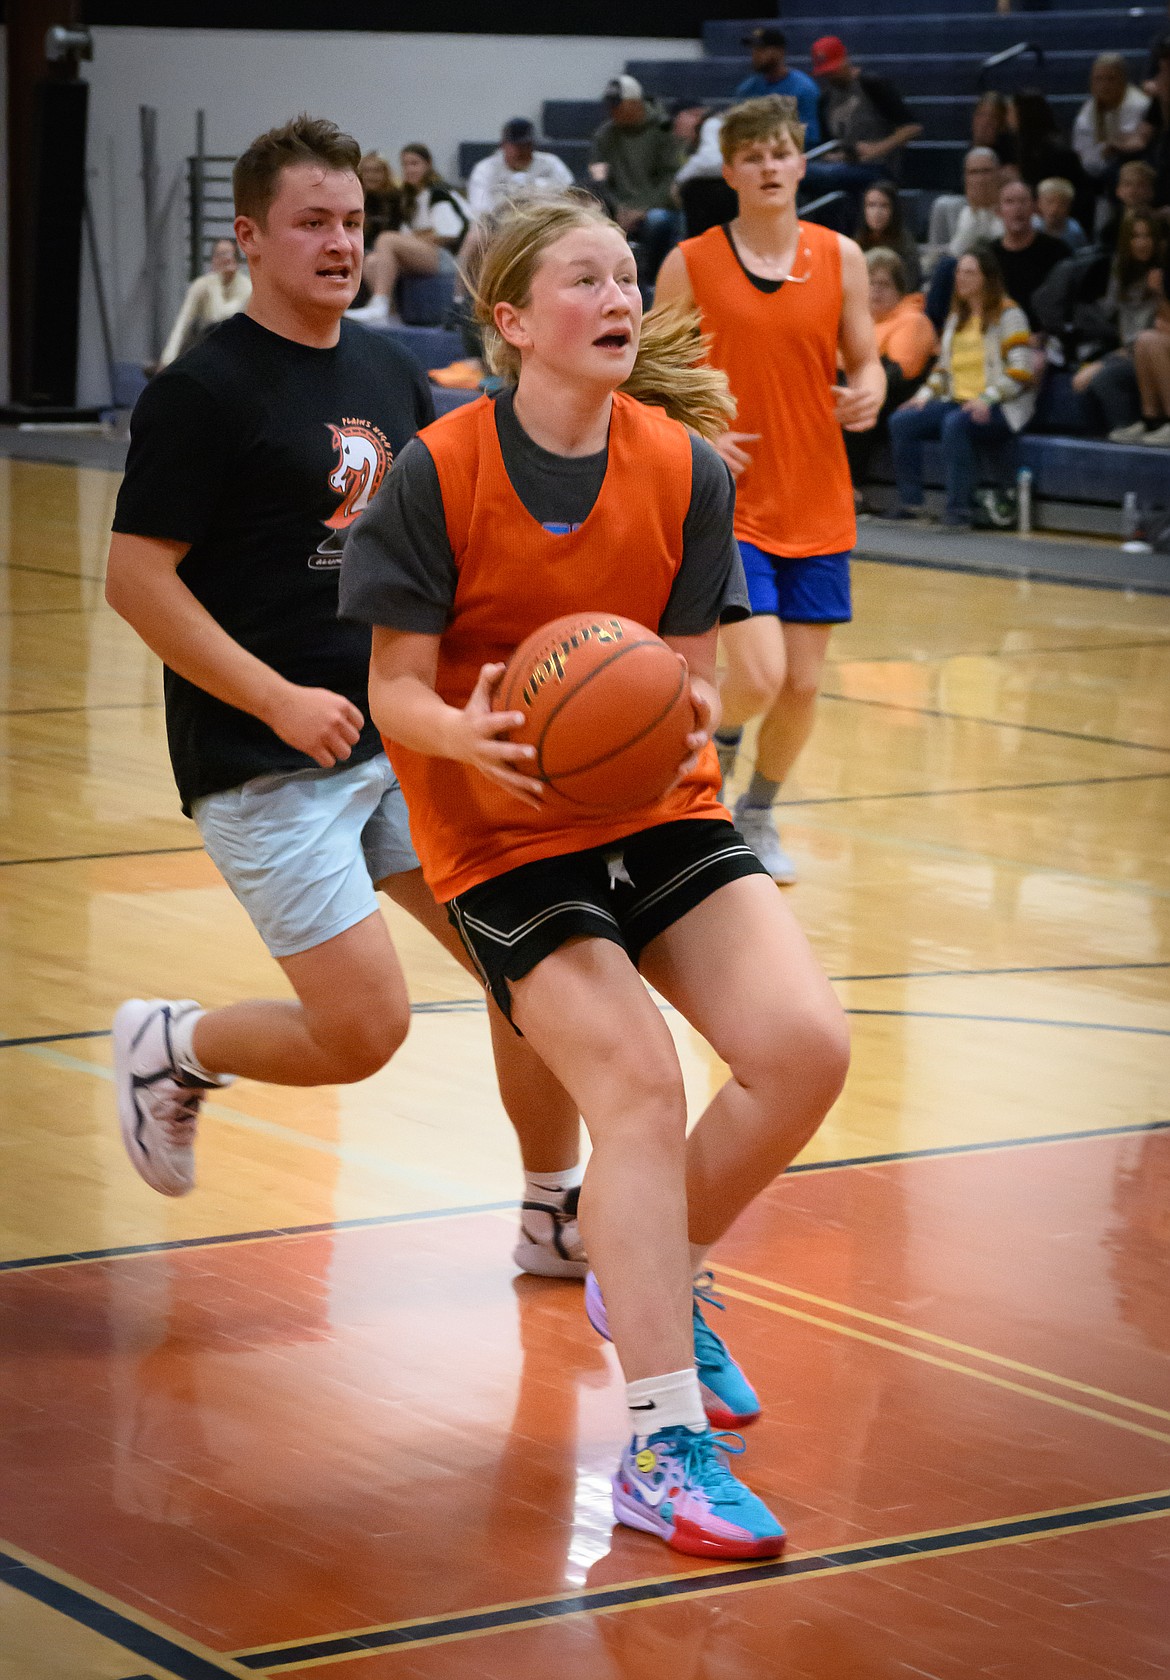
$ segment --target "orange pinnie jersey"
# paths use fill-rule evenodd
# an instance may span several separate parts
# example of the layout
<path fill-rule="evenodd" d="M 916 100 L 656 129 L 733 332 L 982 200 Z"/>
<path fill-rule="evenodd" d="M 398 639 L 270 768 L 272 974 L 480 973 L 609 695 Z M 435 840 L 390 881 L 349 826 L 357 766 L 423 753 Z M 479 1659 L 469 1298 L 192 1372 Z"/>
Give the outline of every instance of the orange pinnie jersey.
<path fill-rule="evenodd" d="M 843 295 L 839 238 L 833 230 L 801 222 L 793 275 L 776 292 L 764 293 L 752 284 L 720 226 L 680 245 L 709 346 L 709 360 L 727 373 L 737 408 L 734 430 L 761 435 L 744 446 L 752 460 L 736 482 L 735 534 L 769 554 L 794 558 L 848 551 L 856 539 L 851 478 L 830 387 L 838 380 L 838 337 Z"/>
<path fill-rule="evenodd" d="M 606 475 L 596 503 L 581 527 L 564 534 L 549 533 L 525 508 L 506 474 L 491 400 L 483 399 L 453 411 L 418 434 L 435 462 L 458 579 L 451 622 L 441 638 L 436 689 L 453 707 L 465 705 L 484 663 L 506 661 L 524 638 L 554 618 L 575 612 L 621 615 L 656 630 L 682 560 L 684 521 L 691 499 L 691 440 L 683 427 L 619 392 L 614 398 Z M 695 772 L 656 802 L 621 816 L 532 809 L 470 766 L 384 743 L 409 805 L 412 834 L 428 884 L 441 902 L 527 862 L 608 844 L 654 824 L 683 818 L 727 816 L 717 797 L 719 774 L 714 748 L 709 744 Z"/>

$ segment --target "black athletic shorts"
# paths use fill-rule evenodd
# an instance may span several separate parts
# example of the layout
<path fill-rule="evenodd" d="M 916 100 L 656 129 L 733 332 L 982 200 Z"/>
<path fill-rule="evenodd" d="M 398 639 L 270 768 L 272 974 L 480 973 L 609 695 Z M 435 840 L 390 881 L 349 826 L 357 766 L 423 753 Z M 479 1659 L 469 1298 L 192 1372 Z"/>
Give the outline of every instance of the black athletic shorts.
<path fill-rule="evenodd" d="M 610 845 L 526 863 L 457 895 L 447 906 L 448 913 L 476 967 L 502 1012 L 511 1021 L 510 981 L 519 980 L 565 942 L 575 937 L 605 938 L 625 948 L 636 967 L 646 945 L 720 887 L 741 877 L 768 873 L 731 823 L 720 819 L 689 819 L 657 825 Z"/>

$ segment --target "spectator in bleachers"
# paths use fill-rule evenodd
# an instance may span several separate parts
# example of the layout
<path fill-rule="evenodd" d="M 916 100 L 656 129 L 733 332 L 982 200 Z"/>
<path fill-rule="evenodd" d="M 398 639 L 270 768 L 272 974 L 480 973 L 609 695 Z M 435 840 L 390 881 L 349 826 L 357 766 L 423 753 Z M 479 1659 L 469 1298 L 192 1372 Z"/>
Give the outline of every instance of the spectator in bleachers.
<path fill-rule="evenodd" d="M 938 353 L 939 343 L 935 330 L 925 314 L 923 294 L 909 289 L 904 265 L 897 250 L 875 246 L 866 251 L 869 286 L 869 307 L 874 324 L 878 351 L 887 377 L 887 393 L 874 427 L 864 432 L 844 431 L 844 440 L 857 500 L 860 506 L 874 451 L 887 434 L 889 417 L 916 389 Z"/>
<path fill-rule="evenodd" d="M 978 476 L 977 445 L 1005 444 L 1030 418 L 1035 405 L 1035 369 L 1027 316 L 1007 294 L 993 246 L 983 242 L 961 258 L 956 269 L 954 307 L 946 320 L 939 357 L 930 377 L 904 406 L 890 417 L 890 437 L 899 502 L 892 517 L 921 517 L 926 502 L 922 475 L 924 443 L 937 439 L 941 448 L 946 496 L 944 524 L 959 529 L 970 528 Z"/>
<path fill-rule="evenodd" d="M 1152 92 L 1146 111 L 1141 132 L 1146 139 L 1148 160 L 1155 173 L 1154 199 L 1159 208 L 1170 206 L 1170 36 L 1157 48 L 1155 73 L 1151 82 Z"/>
<path fill-rule="evenodd" d="M 1125 59 L 1120 54 L 1109 52 L 1098 56 L 1092 67 L 1088 98 L 1073 121 L 1072 142 L 1084 170 L 1098 191 L 1112 187 L 1120 163 L 1144 151 L 1149 139 L 1140 133 L 1150 99 L 1141 90 L 1130 83 Z"/>
<path fill-rule="evenodd" d="M 422 143 L 410 143 L 401 150 L 400 159 L 404 226 L 417 235 L 430 235 L 443 248 L 457 256 L 470 226 L 471 212 L 467 200 L 436 171 L 430 150 Z"/>
<path fill-rule="evenodd" d="M 422 144 L 411 144 L 399 155 L 404 180 L 398 196 L 401 226 L 378 233 L 365 261 L 365 278 L 371 294 L 367 304 L 348 313 L 368 323 L 400 324 L 394 308 L 395 289 L 402 273 L 425 276 L 448 272 L 454 280 L 456 269 L 455 257 L 468 231 L 471 219 L 469 205 L 435 172 L 431 152 Z"/>
<path fill-rule="evenodd" d="M 904 225 L 897 187 L 889 181 L 875 183 L 866 190 L 863 202 L 862 215 L 853 236 L 864 253 L 879 248 L 895 250 L 903 266 L 903 291 L 917 292 L 921 277 L 921 266 L 917 243 Z"/>
<path fill-rule="evenodd" d="M 1004 94 L 996 90 L 989 90 L 980 96 L 973 110 L 971 124 L 971 142 L 973 147 L 988 147 L 994 152 L 1001 165 L 1013 163 L 1016 155 L 1015 140 L 1008 126 L 1008 100 Z"/>
<path fill-rule="evenodd" d="M 1009 180 L 1000 188 L 999 211 L 1004 233 L 991 245 L 1007 293 L 1025 314 L 1034 332 L 1040 328 L 1033 310 L 1033 294 L 1060 261 L 1072 255 L 1069 246 L 1062 240 L 1037 230 L 1033 220 L 1036 209 L 1035 195 L 1025 180 Z"/>
<path fill-rule="evenodd" d="M 1123 164 L 1119 172 L 1112 210 L 1099 229 L 1096 242 L 1099 249 L 1111 258 L 1116 248 L 1122 221 L 1126 212 L 1154 209 L 1157 175 L 1150 163 L 1143 159 L 1135 159 Z"/>
<path fill-rule="evenodd" d="M 873 180 L 898 177 L 902 148 L 922 132 L 921 125 L 914 122 L 900 93 L 888 79 L 862 72 L 850 59 L 844 43 L 836 36 L 823 36 L 812 45 L 812 70 L 821 88 L 819 113 L 822 141 L 837 141 L 836 151 L 809 165 L 805 183 L 816 193 L 840 189 L 858 196 Z"/>
<path fill-rule="evenodd" d="M 722 113 L 715 113 L 705 118 L 701 126 L 697 145 L 675 176 L 674 191 L 683 212 L 686 237 L 696 237 L 710 227 L 732 220 L 738 212 L 738 197 L 723 179 L 723 160 L 720 140 Z"/>
<path fill-rule="evenodd" d="M 378 152 L 368 152 L 361 158 L 357 173 L 363 189 L 364 205 L 364 244 L 367 251 L 372 249 L 380 233 L 397 229 L 402 224 L 402 207 L 399 187 L 387 159 Z"/>
<path fill-rule="evenodd" d="M 245 308 L 251 296 L 251 282 L 248 272 L 241 263 L 234 237 L 215 240 L 212 247 L 209 271 L 191 282 L 158 363 L 159 368 L 165 367 L 199 343 L 215 326 Z"/>
<path fill-rule="evenodd" d="M 1149 443 L 1158 448 L 1170 448 L 1170 308 L 1167 304 L 1167 232 L 1159 217 L 1131 210 L 1122 223 L 1108 289 L 1099 308 L 1115 326 L 1122 347 L 1100 361 L 1088 362 L 1073 376 L 1074 389 L 1087 392 L 1102 411 L 1111 443 Z"/>
<path fill-rule="evenodd" d="M 750 47 L 753 74 L 740 83 L 735 92 L 736 101 L 771 95 L 788 96 L 796 99 L 799 118 L 805 129 L 805 149 L 809 150 L 820 143 L 819 110 L 820 91 L 810 76 L 787 65 L 787 39 L 781 28 L 761 26 L 742 39 L 741 44 Z"/>
<path fill-rule="evenodd" d="M 1061 177 L 1050 177 L 1040 182 L 1036 192 L 1037 210 L 1033 218 L 1033 224 L 1037 229 L 1063 241 L 1074 254 L 1089 247 L 1089 239 L 1079 222 L 1074 219 L 1071 213 L 1075 197 L 1075 190 L 1071 182 Z"/>
<path fill-rule="evenodd" d="M 594 134 L 590 164 L 590 177 L 603 188 L 613 204 L 616 221 L 640 249 L 640 277 L 651 285 L 664 258 L 681 235 L 682 227 L 673 194 L 674 179 L 683 161 L 681 145 L 647 106 L 641 83 L 625 73 L 610 80 L 603 94 L 610 115 Z"/>
<path fill-rule="evenodd" d="M 1009 124 L 1016 141 L 1015 164 L 1021 179 L 1035 192 L 1041 180 L 1055 176 L 1070 180 L 1075 189 L 1074 212 L 1082 226 L 1092 226 L 1094 211 L 1094 193 L 1077 154 L 1065 139 L 1047 98 L 1037 89 L 1021 89 L 1012 95 L 1009 105 Z"/>
<path fill-rule="evenodd" d="M 980 145 L 972 148 L 964 159 L 964 195 L 939 195 L 931 209 L 927 241 L 934 252 L 943 251 L 956 261 L 978 241 L 996 238 L 1003 231 L 997 209 L 1002 164 L 992 147 Z"/>
<path fill-rule="evenodd" d="M 503 124 L 500 147 L 473 167 L 468 179 L 467 196 L 472 216 L 477 219 L 491 213 L 507 199 L 526 195 L 558 192 L 573 184 L 572 172 L 555 154 L 535 150 L 536 129 L 528 118 L 516 117 Z"/>

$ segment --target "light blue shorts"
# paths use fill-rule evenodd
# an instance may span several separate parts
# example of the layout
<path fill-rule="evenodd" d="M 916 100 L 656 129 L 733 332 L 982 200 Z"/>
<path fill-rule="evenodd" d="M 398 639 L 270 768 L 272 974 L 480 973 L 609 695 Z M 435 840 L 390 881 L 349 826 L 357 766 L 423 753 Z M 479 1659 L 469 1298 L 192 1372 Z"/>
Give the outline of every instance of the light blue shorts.
<path fill-rule="evenodd" d="M 377 909 L 375 882 L 420 867 L 410 838 L 406 803 L 387 757 L 382 753 L 360 764 L 267 775 L 196 801 L 191 810 L 207 851 L 275 958 L 285 958 L 310 950 L 359 923 Z"/>

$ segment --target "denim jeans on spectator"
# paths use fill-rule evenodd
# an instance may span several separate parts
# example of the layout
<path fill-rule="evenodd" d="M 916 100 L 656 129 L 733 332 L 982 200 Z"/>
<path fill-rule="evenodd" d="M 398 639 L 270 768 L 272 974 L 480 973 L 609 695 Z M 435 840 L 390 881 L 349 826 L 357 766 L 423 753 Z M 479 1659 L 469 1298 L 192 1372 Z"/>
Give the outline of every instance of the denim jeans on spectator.
<path fill-rule="evenodd" d="M 632 237 L 640 248 L 642 258 L 640 278 L 652 284 L 666 256 L 683 235 L 683 220 L 680 212 L 664 208 L 651 208 L 645 212 L 641 221 L 632 232 Z"/>
<path fill-rule="evenodd" d="M 950 523 L 970 522 L 972 511 L 972 497 L 978 482 L 977 444 L 1000 445 L 1013 435 L 1000 407 L 992 407 L 987 422 L 978 422 L 955 401 L 932 400 L 921 408 L 905 408 L 889 417 L 890 437 L 899 502 L 906 508 L 918 508 L 924 504 L 923 447 L 927 441 L 940 440 L 946 496 L 945 517 Z"/>

